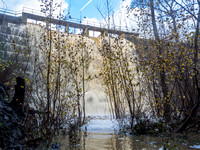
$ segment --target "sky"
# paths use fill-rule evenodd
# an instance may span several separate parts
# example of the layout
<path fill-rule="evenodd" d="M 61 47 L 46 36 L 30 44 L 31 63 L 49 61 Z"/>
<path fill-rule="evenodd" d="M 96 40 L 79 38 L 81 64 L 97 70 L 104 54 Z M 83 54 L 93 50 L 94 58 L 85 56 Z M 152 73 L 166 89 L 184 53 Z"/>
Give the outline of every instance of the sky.
<path fill-rule="evenodd" d="M 99 4 L 99 2 L 103 2 L 103 0 L 64 0 L 54 0 L 54 2 L 62 2 L 63 8 L 61 9 L 65 9 L 66 13 L 69 12 L 71 17 L 73 18 L 82 19 L 85 17 L 86 18 L 96 18 L 97 20 L 101 20 L 102 18 L 96 7 L 97 4 Z M 0 5 L 1 9 L 3 7 L 8 9 L 10 10 L 21 11 L 23 8 L 24 7 L 40 10 L 40 5 L 42 0 L 4 0 L 5 4 L 4 5 L 1 1 Z M 120 7 L 120 2 L 123 0 L 111 0 L 114 1 L 113 6 L 115 11 L 119 9 Z M 80 10 L 90 1 L 91 1 L 81 12 Z"/>
<path fill-rule="evenodd" d="M 63 11 L 64 9 L 66 14 L 69 13 L 68 18 L 70 14 L 71 19 L 72 18 L 81 19 L 82 23 L 86 23 L 90 25 L 96 25 L 102 23 L 100 24 L 105 24 L 105 20 L 103 19 L 96 6 L 99 6 L 100 9 L 103 10 L 105 0 L 54 0 L 54 2 L 61 3 L 62 3 L 62 8 L 61 8 Z M 114 14 L 113 13 L 114 19 L 110 20 L 112 21 L 110 22 L 115 24 L 115 29 L 121 29 L 125 30 L 132 31 L 137 28 L 136 26 L 134 15 L 133 16 L 132 14 L 133 18 L 127 16 L 132 16 L 128 13 L 128 9 L 130 5 L 131 1 L 132 0 L 111 0 Z M 0 0 L 0 8 L 5 8 L 11 10 L 20 11 L 25 7 L 36 10 L 40 11 L 41 9 L 40 5 L 43 3 L 41 2 L 46 0 L 4 0 L 5 4 L 3 4 Z M 58 14 L 59 14 L 60 10 L 60 9 L 58 9 L 53 13 Z M 90 1 L 91 1 L 86 7 L 85 5 Z"/>
<path fill-rule="evenodd" d="M 100 13 L 98 11 L 95 5 L 97 5 L 98 4 L 100 0 L 92 0 L 91 3 L 88 4 L 81 12 L 81 16 L 84 17 L 84 16 L 90 18 L 95 18 L 100 19 L 101 17 Z M 72 18 L 74 16 L 76 18 L 80 17 L 80 10 L 91 0 L 71 0 L 71 7 L 70 9 L 70 4 L 69 6 L 69 10 L 71 11 Z M 120 4 L 120 0 L 115 0 L 115 5 L 112 6 L 115 7 L 116 10 L 118 8 Z M 67 0 L 69 5 L 70 3 L 69 2 L 70 0 Z"/>
<path fill-rule="evenodd" d="M 139 33 L 141 37 L 143 33 L 146 34 L 146 32 L 151 32 L 150 27 L 150 26 L 142 28 L 140 27 L 144 21 L 148 19 L 148 23 L 151 23 L 149 18 L 141 15 L 142 11 L 141 12 L 140 8 L 135 8 L 134 10 L 130 10 L 129 7 L 131 3 L 132 0 L 110 0 L 114 2 L 112 6 L 113 6 L 113 12 L 114 10 L 113 18 L 115 19 L 111 19 L 111 23 L 110 27 L 116 30 L 120 30 Z M 73 18 L 81 19 L 81 23 L 87 24 L 90 25 L 94 25 L 96 26 L 100 24 L 106 26 L 104 20 L 98 11 L 96 7 L 99 3 L 101 3 L 100 7 L 102 11 L 102 9 L 104 0 L 54 0 L 54 2 L 62 3 L 62 10 L 65 10 L 66 14 L 69 12 L 70 17 Z M 23 9 L 23 7 L 26 7 L 40 11 L 41 9 L 40 4 L 41 6 L 43 0 L 3 0 L 5 3 L 4 5 L 1 0 L 0 1 L 0 8 L 5 8 L 11 10 L 19 11 Z M 60 10 L 61 9 L 57 9 L 54 13 L 59 15 Z M 91 1 L 85 8 L 84 6 L 90 1 Z M 149 12 L 149 9 L 145 10 Z M 163 27 L 161 27 L 160 30 L 161 31 Z"/>

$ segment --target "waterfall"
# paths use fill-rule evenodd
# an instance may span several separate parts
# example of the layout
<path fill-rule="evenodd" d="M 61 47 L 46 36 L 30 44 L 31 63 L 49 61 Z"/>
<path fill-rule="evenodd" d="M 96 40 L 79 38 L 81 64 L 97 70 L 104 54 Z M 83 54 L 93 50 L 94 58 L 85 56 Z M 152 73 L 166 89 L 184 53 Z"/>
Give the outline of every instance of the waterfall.
<path fill-rule="evenodd" d="M 86 116 L 110 116 L 112 112 L 109 100 L 108 92 L 102 77 L 99 75 L 102 70 L 103 64 L 102 48 L 103 44 L 110 44 L 113 51 L 117 51 L 117 44 L 120 44 L 121 47 L 126 59 L 130 61 L 130 66 L 131 74 L 134 80 L 132 81 L 135 86 L 135 91 L 140 91 L 140 87 L 137 86 L 140 77 L 141 79 L 141 74 L 137 74 L 137 56 L 136 51 L 133 44 L 125 39 L 121 39 L 104 37 L 93 38 L 80 35 L 70 34 L 65 33 L 52 30 L 51 34 L 53 39 L 56 39 L 52 43 L 53 47 L 52 52 L 52 61 L 56 60 L 59 55 L 58 47 L 63 58 L 64 56 L 65 65 L 63 62 L 61 69 L 61 73 L 62 85 L 66 84 L 65 87 L 63 85 L 63 96 L 69 96 L 69 93 L 75 92 L 73 77 L 69 71 L 71 56 L 75 61 L 81 57 L 84 53 L 84 59 L 89 59 L 84 63 L 87 64 L 84 71 L 85 73 L 85 88 Z M 48 44 L 45 45 L 44 38 L 47 35 L 45 27 L 40 25 L 28 24 L 27 25 L 10 27 L 14 31 L 12 36 L 16 38 L 17 37 L 24 37 L 14 41 L 20 41 L 24 44 L 16 43 L 20 46 L 21 44 L 22 46 L 18 48 L 22 50 L 27 49 L 31 50 L 31 58 L 29 63 L 28 72 L 31 79 L 33 73 L 36 73 L 34 69 L 36 66 L 41 65 L 44 69 L 47 62 L 46 56 L 48 52 L 44 51 Z M 72 67 L 77 67 L 73 65 L 79 65 L 77 76 L 77 81 L 79 81 L 79 87 L 83 88 L 82 87 L 81 78 L 83 72 L 80 67 L 81 67 L 81 63 L 77 61 L 77 64 L 71 63 Z M 42 90 L 44 82 L 40 81 L 39 86 Z M 136 98 L 141 100 L 141 96 L 136 92 Z M 73 104 L 73 98 L 66 103 Z M 55 64 L 51 64 L 54 67 L 55 73 L 57 68 Z M 123 100 L 124 95 L 122 94 L 119 94 Z M 60 41 L 58 46 L 55 41 Z M 52 78 L 52 82 L 56 82 L 56 80 Z M 126 102 L 122 105 L 127 106 Z M 126 109 L 125 112 L 129 112 Z M 36 107 L 33 105 L 34 109 Z M 83 91 L 80 92 L 83 94 Z"/>

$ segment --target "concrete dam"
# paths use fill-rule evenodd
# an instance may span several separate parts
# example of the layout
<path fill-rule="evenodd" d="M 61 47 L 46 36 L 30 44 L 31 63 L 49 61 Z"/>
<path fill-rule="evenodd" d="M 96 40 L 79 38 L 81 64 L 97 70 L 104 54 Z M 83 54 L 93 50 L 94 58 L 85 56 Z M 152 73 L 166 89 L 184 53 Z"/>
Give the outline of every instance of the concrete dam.
<path fill-rule="evenodd" d="M 29 81 L 32 83 L 39 81 L 39 83 L 36 88 L 44 89 L 42 79 L 46 79 L 45 73 L 46 75 L 45 69 L 48 61 L 46 57 L 48 53 L 47 47 L 49 46 L 49 42 L 46 42 L 49 35 L 48 35 L 47 31 L 49 23 L 61 26 L 66 30 L 62 31 L 59 28 L 51 30 L 51 36 L 53 40 L 51 41 L 52 49 L 52 63 L 51 61 L 52 69 L 52 84 L 56 82 L 54 78 L 55 74 L 58 70 L 57 66 L 60 62 L 60 74 L 61 81 L 63 97 L 69 97 L 69 101 L 66 103 L 73 104 L 73 100 L 70 96 L 74 94 L 77 89 L 77 85 L 83 90 L 81 79 L 84 77 L 85 81 L 85 85 L 86 115 L 105 115 L 107 116 L 111 114 L 108 89 L 106 87 L 103 77 L 101 76 L 103 68 L 105 69 L 102 49 L 105 44 L 110 44 L 113 51 L 117 51 L 119 47 L 122 51 L 127 60 L 130 60 L 130 69 L 132 73 L 136 72 L 137 56 L 136 51 L 132 42 L 139 34 L 115 29 L 108 29 L 104 27 L 88 25 L 75 22 L 64 21 L 56 19 L 52 19 L 47 23 L 45 23 L 48 19 L 43 16 L 27 12 L 23 12 L 17 15 L 10 12 L 0 11 L 0 59 L 3 60 L 15 61 L 19 65 L 14 68 L 20 70 L 16 76 L 25 76 L 36 81 Z M 71 28 L 77 28 L 82 30 L 82 34 L 70 34 L 69 29 Z M 88 32 L 93 31 L 102 33 L 99 37 L 89 37 Z M 46 25 L 34 24 L 29 22 L 28 19 L 34 20 L 39 22 L 43 21 Z M 133 83 L 137 84 L 139 76 L 135 74 Z M 38 72 L 38 68 L 40 68 L 41 77 L 36 76 Z M 36 104 L 32 102 L 33 108 L 43 104 Z M 57 58 L 62 58 L 62 61 L 58 61 Z M 111 37 L 116 34 L 118 38 Z M 84 92 L 80 89 L 80 95 Z M 39 97 L 45 97 L 40 93 Z M 83 72 L 81 67 L 85 67 Z M 68 70 L 71 66 L 71 71 Z M 138 87 L 136 87 L 137 92 Z"/>

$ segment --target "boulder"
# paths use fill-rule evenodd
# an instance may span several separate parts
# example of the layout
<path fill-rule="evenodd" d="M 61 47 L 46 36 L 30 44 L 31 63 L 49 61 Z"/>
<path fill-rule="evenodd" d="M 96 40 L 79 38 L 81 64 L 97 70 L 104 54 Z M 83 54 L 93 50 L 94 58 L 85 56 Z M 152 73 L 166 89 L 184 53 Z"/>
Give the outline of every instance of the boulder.
<path fill-rule="evenodd" d="M 4 149 L 15 149 L 17 146 L 19 150 L 20 145 L 19 143 L 23 136 L 22 125 L 20 117 L 17 114 L 9 105 L 9 103 L 3 102 L 1 99 L 0 102 L 0 147 Z"/>
<path fill-rule="evenodd" d="M 20 144 L 20 142 L 23 138 L 23 124 L 22 122 L 24 114 L 22 110 L 22 106 L 16 102 L 16 99 L 20 98 L 19 102 L 22 103 L 24 99 L 24 86 L 25 85 L 22 79 L 18 77 L 17 80 L 17 85 L 15 85 L 15 95 L 13 99 L 15 102 L 9 103 L 5 100 L 7 94 L 9 96 L 4 84 L 0 83 L 0 147 L 4 149 L 11 149 L 18 150 L 22 149 L 22 146 Z M 19 82 L 20 79 L 20 84 Z M 23 94 L 23 95 L 19 95 L 22 94 Z"/>

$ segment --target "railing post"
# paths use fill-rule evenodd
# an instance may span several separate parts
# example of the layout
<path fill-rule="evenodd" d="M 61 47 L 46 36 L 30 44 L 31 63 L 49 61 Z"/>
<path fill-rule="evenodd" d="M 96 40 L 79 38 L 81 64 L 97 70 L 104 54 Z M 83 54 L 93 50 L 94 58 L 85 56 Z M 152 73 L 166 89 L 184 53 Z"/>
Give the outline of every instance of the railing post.
<path fill-rule="evenodd" d="M 27 14 L 26 16 L 24 12 L 22 12 L 22 15 L 21 20 L 22 24 L 27 24 Z"/>
<path fill-rule="evenodd" d="M 124 35 L 126 34 L 122 33 L 118 35 L 121 37 L 119 38 L 124 38 L 126 36 Z"/>
<path fill-rule="evenodd" d="M 5 16 L 3 16 L 2 25 L 3 26 L 8 26 L 8 22 L 5 18 Z"/>
<path fill-rule="evenodd" d="M 89 31 L 87 27 L 84 29 L 83 30 L 83 35 L 87 36 L 88 38 L 89 34 Z"/>
<path fill-rule="evenodd" d="M 65 27 L 65 31 L 68 35 L 69 33 L 69 26 L 67 24 Z"/>
<path fill-rule="evenodd" d="M 105 29 L 102 33 L 101 31 L 101 34 L 103 37 L 108 36 L 108 33 Z"/>

